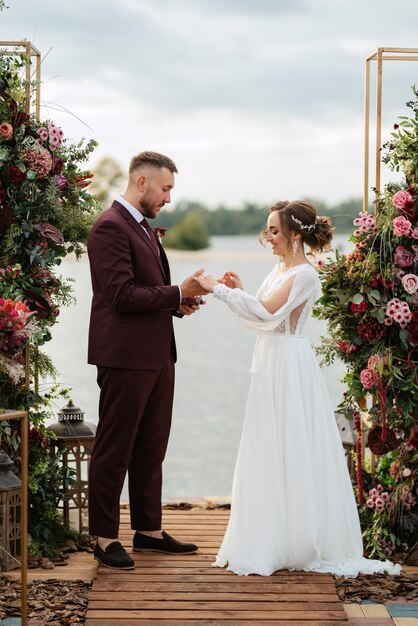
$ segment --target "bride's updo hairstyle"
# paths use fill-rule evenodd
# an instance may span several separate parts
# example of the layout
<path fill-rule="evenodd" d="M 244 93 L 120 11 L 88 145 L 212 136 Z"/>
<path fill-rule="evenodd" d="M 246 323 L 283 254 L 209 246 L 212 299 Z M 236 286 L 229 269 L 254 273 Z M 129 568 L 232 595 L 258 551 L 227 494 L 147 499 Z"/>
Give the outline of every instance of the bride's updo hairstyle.
<path fill-rule="evenodd" d="M 301 235 L 302 242 L 308 245 L 311 251 L 318 252 L 329 251 L 331 247 L 333 229 L 331 219 L 327 216 L 318 216 L 317 211 L 314 205 L 307 201 L 301 200 L 293 201 L 278 201 L 269 208 L 269 213 L 276 211 L 279 213 L 279 218 L 283 234 L 290 238 L 291 230 Z M 260 237 L 260 242 L 265 243 L 266 239 L 266 233 L 262 233 Z"/>

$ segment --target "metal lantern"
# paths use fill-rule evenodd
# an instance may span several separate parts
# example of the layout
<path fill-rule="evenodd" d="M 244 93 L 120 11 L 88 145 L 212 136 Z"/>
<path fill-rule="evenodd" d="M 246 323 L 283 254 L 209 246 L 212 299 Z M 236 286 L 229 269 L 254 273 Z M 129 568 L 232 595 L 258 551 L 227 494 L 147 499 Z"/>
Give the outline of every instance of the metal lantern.
<path fill-rule="evenodd" d="M 354 465 L 353 461 L 352 452 L 355 447 L 355 442 L 354 425 L 353 420 L 349 420 L 344 412 L 335 412 L 335 417 L 346 457 L 348 469 L 351 476 L 355 475 L 354 474 Z"/>
<path fill-rule="evenodd" d="M 20 567 L 22 531 L 21 524 L 21 511 L 22 501 L 21 482 L 19 478 L 13 473 L 14 463 L 4 451 L 0 450 L 0 571 L 8 571 Z"/>
<path fill-rule="evenodd" d="M 64 499 L 59 503 L 58 508 L 62 509 L 65 522 L 79 532 L 88 532 L 87 520 L 88 498 L 88 475 L 90 459 L 95 439 L 96 425 L 84 421 L 84 412 L 71 401 L 57 413 L 58 421 L 47 427 L 55 433 L 57 438 L 54 443 L 63 453 L 62 462 L 66 470 L 73 469 L 75 473 L 75 479 L 64 479 L 63 489 Z"/>

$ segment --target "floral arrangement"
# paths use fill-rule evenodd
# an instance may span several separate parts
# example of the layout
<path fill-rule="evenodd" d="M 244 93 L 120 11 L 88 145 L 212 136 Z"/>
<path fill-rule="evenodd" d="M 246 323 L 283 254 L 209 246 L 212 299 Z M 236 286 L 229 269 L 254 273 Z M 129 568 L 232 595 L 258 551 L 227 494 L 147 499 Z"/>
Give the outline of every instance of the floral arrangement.
<path fill-rule="evenodd" d="M 25 304 L 20 301 L 15 301 L 8 299 L 0 298 L 0 370 L 8 374 L 13 381 L 18 383 L 22 375 L 22 370 L 24 359 L 23 351 L 28 341 L 37 329 L 36 322 L 28 320 L 33 314 Z"/>
<path fill-rule="evenodd" d="M 388 184 L 377 199 L 374 213 L 362 211 L 354 221 L 355 229 L 350 239 L 354 245 L 354 250 L 347 255 L 336 254 L 335 260 L 319 263 L 319 270 L 324 290 L 315 312 L 318 317 L 329 320 L 328 335 L 318 350 L 327 364 L 339 357 L 348 368 L 343 380 L 347 389 L 340 407 L 349 415 L 354 413 L 356 430 L 360 435 L 360 408 L 365 409 L 364 396 L 371 394 L 373 402 L 367 413 L 369 428 L 367 446 L 379 457 L 375 475 L 365 473 L 361 467 L 360 449 L 357 445 L 358 496 L 367 549 L 382 556 L 406 546 L 410 549 L 418 538 L 418 280 L 418 91 L 413 87 L 415 99 L 407 104 L 413 111 L 412 118 L 404 117 L 394 126 L 390 141 L 385 144 L 383 161 L 394 171 L 403 171 L 403 182 Z"/>
<path fill-rule="evenodd" d="M 29 486 L 29 533 L 33 552 L 51 554 L 54 538 L 68 536 L 67 531 L 57 532 L 61 522 L 56 511 L 56 502 L 61 498 L 60 487 L 62 481 L 58 452 L 55 456 L 46 443 L 50 434 L 45 428 L 45 422 L 53 416 L 51 403 L 54 395 L 49 388 L 41 394 L 39 380 L 56 374 L 53 364 L 40 348 L 51 336 L 51 328 L 57 321 L 61 307 L 73 302 L 70 280 L 65 280 L 55 271 L 67 254 L 81 255 L 93 220 L 101 207 L 96 199 L 85 190 L 93 175 L 81 167 L 96 146 L 96 141 L 73 143 L 66 139 L 64 131 L 50 119 L 40 120 L 28 114 L 29 103 L 25 101 L 26 96 L 25 69 L 30 61 L 22 54 L 0 55 L 0 304 L 0 407 L 30 410 L 31 434 L 29 446 L 30 474 L 32 482 Z M 15 456 L 19 454 L 19 432 L 3 421 L 0 427 L 0 445 Z M 27 389 L 23 383 L 22 350 L 28 339 L 30 344 L 31 384 Z"/>
<path fill-rule="evenodd" d="M 0 241 L 1 247 L 0 260 L 6 265 L 10 263 L 10 257 L 26 271 L 36 264 L 43 268 L 52 265 L 58 265 L 63 257 L 70 252 L 81 253 L 92 222 L 92 216 L 98 207 L 94 197 L 88 194 L 85 189 L 92 176 L 90 172 L 80 169 L 78 164 L 86 160 L 97 144 L 92 140 L 83 147 L 83 141 L 76 145 L 68 143 L 62 130 L 51 121 L 40 122 L 26 113 L 22 101 L 22 82 L 18 77 L 19 69 L 27 63 L 24 57 L 18 58 L 0 57 L 1 78 L 0 85 Z"/>
<path fill-rule="evenodd" d="M 49 327 L 55 323 L 60 307 L 72 301 L 70 284 L 55 273 L 55 269 L 67 254 L 73 252 L 78 256 L 83 252 L 86 239 L 95 214 L 99 208 L 95 198 L 87 193 L 86 188 L 92 177 L 91 172 L 80 169 L 79 164 L 88 159 L 97 142 L 90 141 L 83 148 L 83 141 L 74 146 L 65 139 L 63 130 L 50 120 L 38 121 L 26 112 L 25 93 L 25 84 L 20 74 L 28 62 L 24 55 L 0 56 L 0 283 L 0 297 L 22 300 L 31 311 L 36 311 L 39 322 L 39 334 L 34 338 L 35 344 L 40 345 L 50 338 Z"/>

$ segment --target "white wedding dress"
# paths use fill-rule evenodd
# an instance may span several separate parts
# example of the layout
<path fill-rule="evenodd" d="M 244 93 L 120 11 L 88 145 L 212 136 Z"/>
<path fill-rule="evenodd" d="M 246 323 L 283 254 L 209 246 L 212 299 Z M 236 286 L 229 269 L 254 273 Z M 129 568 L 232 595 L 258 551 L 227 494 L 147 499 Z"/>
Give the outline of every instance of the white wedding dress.
<path fill-rule="evenodd" d="M 308 340 L 303 333 L 306 320 L 320 292 L 320 284 L 315 268 L 304 263 L 280 274 L 276 265 L 267 277 L 255 297 L 239 289 L 230 289 L 223 285 L 217 285 L 214 290 L 215 297 L 225 302 L 257 335 L 251 371 L 252 376 L 242 436 L 233 480 L 230 521 L 214 566 L 224 567 L 240 575 L 258 574 L 267 576 L 280 569 L 326 572 L 346 576 L 387 571 L 392 574 L 400 573 L 400 565 L 364 558 L 358 513 L 342 445 L 331 404 L 322 374 Z M 267 297 L 289 280 L 294 280 L 288 300 L 275 314 L 268 313 L 259 300 Z"/>

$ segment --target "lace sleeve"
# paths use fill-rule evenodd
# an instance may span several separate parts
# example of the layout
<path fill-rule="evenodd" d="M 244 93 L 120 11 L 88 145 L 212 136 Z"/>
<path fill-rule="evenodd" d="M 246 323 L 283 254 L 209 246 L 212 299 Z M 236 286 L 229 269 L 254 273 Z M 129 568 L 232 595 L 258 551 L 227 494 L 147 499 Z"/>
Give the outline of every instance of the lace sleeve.
<path fill-rule="evenodd" d="M 214 297 L 226 303 L 227 303 L 228 299 L 228 293 L 233 290 L 229 288 L 225 285 L 221 284 L 216 284 L 218 285 L 215 285 L 213 293 Z"/>
<path fill-rule="evenodd" d="M 318 291 L 318 279 L 314 270 L 307 266 L 307 270 L 303 269 L 299 270 L 295 275 L 290 276 L 288 280 L 293 282 L 288 299 L 284 305 L 273 314 L 269 313 L 257 298 L 239 289 L 231 289 L 221 284 L 215 285 L 213 294 L 216 298 L 226 303 L 233 312 L 246 321 L 247 325 L 251 328 L 268 332 L 273 330 L 289 316 L 292 311 L 308 299 L 317 295 Z"/>

